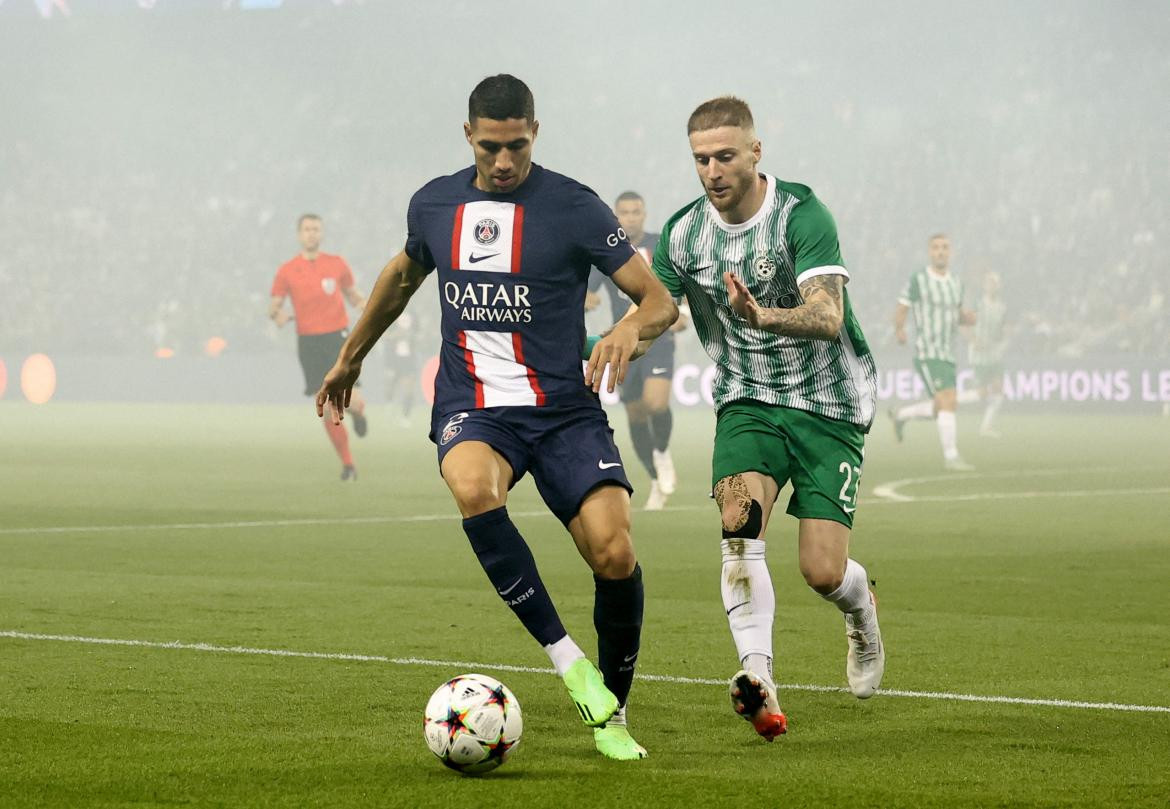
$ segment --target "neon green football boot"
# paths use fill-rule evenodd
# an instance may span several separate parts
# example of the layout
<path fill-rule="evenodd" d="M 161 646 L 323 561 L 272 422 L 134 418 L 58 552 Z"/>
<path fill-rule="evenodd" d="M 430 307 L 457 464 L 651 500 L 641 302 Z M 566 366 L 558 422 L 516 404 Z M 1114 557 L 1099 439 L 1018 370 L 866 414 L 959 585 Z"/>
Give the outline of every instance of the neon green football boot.
<path fill-rule="evenodd" d="M 581 658 L 572 664 L 565 672 L 562 679 L 586 726 L 602 728 L 619 708 L 618 698 L 605 686 L 601 672 L 586 658 Z"/>
<path fill-rule="evenodd" d="M 598 751 L 608 758 L 616 760 L 638 760 L 648 757 L 647 750 L 635 741 L 624 724 L 608 724 L 603 727 L 594 729 L 594 735 L 595 745 Z"/>

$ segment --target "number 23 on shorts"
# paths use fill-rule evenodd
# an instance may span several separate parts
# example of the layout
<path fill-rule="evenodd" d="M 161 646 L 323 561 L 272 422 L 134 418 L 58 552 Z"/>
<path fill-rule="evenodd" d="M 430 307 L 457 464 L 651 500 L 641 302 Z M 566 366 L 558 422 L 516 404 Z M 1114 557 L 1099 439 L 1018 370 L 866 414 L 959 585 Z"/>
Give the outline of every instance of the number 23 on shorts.
<path fill-rule="evenodd" d="M 844 478 L 839 494 L 839 500 L 841 501 L 843 510 L 848 514 L 852 514 L 856 510 L 857 502 L 857 495 L 861 474 L 861 468 L 843 460 L 837 468 Z"/>

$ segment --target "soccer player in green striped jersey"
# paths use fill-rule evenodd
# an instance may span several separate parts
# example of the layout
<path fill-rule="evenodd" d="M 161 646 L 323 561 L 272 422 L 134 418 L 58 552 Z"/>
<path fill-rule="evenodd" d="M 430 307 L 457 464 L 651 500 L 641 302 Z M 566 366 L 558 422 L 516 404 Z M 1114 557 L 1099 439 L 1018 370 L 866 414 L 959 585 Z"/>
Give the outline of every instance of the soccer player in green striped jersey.
<path fill-rule="evenodd" d="M 969 346 L 969 361 L 974 370 L 980 399 L 986 404 L 980 430 L 980 436 L 996 438 L 1000 435 L 994 428 L 994 421 L 1003 402 L 1004 359 L 1007 345 L 1006 307 L 1002 298 L 1000 276 L 994 272 L 987 272 L 983 277 L 983 291 L 976 309 L 977 319 Z"/>
<path fill-rule="evenodd" d="M 809 586 L 844 612 L 848 644 L 847 679 L 855 696 L 865 699 L 881 684 L 885 657 L 866 570 L 847 555 L 866 435 L 875 413 L 875 365 L 844 288 L 849 276 L 841 258 L 834 220 L 810 189 L 757 171 L 762 152 L 748 105 L 735 97 L 720 97 L 699 105 L 687 123 L 694 163 L 705 194 L 676 213 L 666 224 L 652 263 L 654 270 L 672 295 L 687 297 L 697 335 L 716 364 L 714 391 L 717 416 L 712 475 L 713 494 L 722 515 L 722 598 L 741 666 L 730 686 L 733 707 L 769 742 L 788 726 L 777 700 L 772 668 L 775 595 L 765 559 L 764 535 L 779 491 L 791 480 L 793 491 L 786 510 L 798 519 L 799 566 Z"/>
<path fill-rule="evenodd" d="M 939 233 L 928 239 L 929 265 L 913 274 L 901 291 L 895 313 L 895 335 L 899 343 L 907 343 L 906 322 L 908 312 L 913 311 L 916 331 L 914 365 L 932 399 L 890 411 L 898 441 L 902 440 L 906 421 L 920 419 L 935 419 L 944 457 L 944 466 L 950 471 L 972 471 L 973 467 L 962 459 L 957 448 L 956 391 L 957 372 L 954 346 L 959 326 L 976 324 L 975 313 L 963 307 L 963 284 L 949 269 L 951 250 L 949 236 Z"/>

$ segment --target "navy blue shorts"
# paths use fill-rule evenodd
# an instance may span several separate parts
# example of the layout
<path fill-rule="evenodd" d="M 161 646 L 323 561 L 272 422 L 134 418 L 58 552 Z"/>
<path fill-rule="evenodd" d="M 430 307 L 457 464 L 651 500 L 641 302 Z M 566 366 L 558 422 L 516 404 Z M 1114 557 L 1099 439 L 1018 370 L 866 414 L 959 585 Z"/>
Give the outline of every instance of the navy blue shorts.
<path fill-rule="evenodd" d="M 675 341 L 673 333 L 667 332 L 658 338 L 651 346 L 645 355 L 630 364 L 625 380 L 619 388 L 620 399 L 623 403 L 640 401 L 642 397 L 646 380 L 657 378 L 672 380 L 675 362 Z"/>
<path fill-rule="evenodd" d="M 461 411 L 433 416 L 430 438 L 437 445 L 440 468 L 447 451 L 462 441 L 479 441 L 487 444 L 506 459 L 513 471 L 513 486 L 530 470 L 541 498 L 565 526 L 576 516 L 586 495 L 600 484 L 613 483 L 633 493 L 604 411 L 591 407 L 526 407 L 520 406 Z"/>

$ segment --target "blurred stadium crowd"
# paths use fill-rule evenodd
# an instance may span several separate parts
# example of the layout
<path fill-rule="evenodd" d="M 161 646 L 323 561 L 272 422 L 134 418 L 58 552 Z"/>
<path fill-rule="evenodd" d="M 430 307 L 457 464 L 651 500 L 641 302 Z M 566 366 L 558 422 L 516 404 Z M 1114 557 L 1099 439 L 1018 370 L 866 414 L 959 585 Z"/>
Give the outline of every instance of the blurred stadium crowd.
<path fill-rule="evenodd" d="M 348 88 L 313 80 L 321 66 L 284 63 L 275 72 L 261 69 L 272 52 L 249 54 L 248 31 L 241 27 L 208 59 L 197 55 L 160 76 L 145 76 L 130 63 L 114 67 L 108 81 L 137 82 L 126 98 L 95 100 L 83 74 L 106 51 L 64 39 L 51 47 L 76 62 L 71 80 L 26 82 L 24 95 L 11 97 L 5 161 L 0 161 L 0 216 L 6 244 L 0 255 L 0 321 L 6 346 L 77 354 L 143 354 L 163 346 L 190 353 L 219 335 L 233 352 L 288 351 L 287 340 L 263 317 L 272 273 L 296 251 L 292 222 L 306 209 L 325 216 L 326 250 L 346 256 L 365 290 L 404 238 L 406 202 L 421 182 L 469 162 L 457 130 L 462 100 L 479 68 L 438 73 L 428 84 L 392 84 L 379 88 L 384 104 L 371 104 L 371 84 Z M 755 108 L 766 150 L 763 169 L 813 186 L 837 217 L 845 258 L 855 273 L 849 289 L 862 326 L 877 346 L 890 343 L 894 302 L 907 274 L 925 262 L 925 237 L 939 229 L 951 234 L 972 301 L 984 270 L 1001 273 L 1014 327 L 1013 354 L 1043 357 L 1133 354 L 1170 358 L 1167 257 L 1170 240 L 1170 169 L 1164 131 L 1127 112 L 1111 76 L 1130 75 L 1137 59 L 1146 84 L 1127 91 L 1170 86 L 1170 58 L 1155 48 L 1121 51 L 1106 40 L 1087 52 L 1082 46 L 1090 21 L 1049 16 L 1027 38 L 1038 45 L 989 53 L 998 70 L 985 88 L 962 95 L 962 114 L 948 113 L 947 87 L 934 99 L 912 90 L 874 104 L 863 86 L 822 99 L 810 121 L 789 120 L 787 109 L 811 107 L 806 97 L 741 90 Z M 537 161 L 582 179 L 608 198 L 627 188 L 639 189 L 649 200 L 651 230 L 698 192 L 681 137 L 668 148 L 646 143 L 660 130 L 678 134 L 677 114 L 699 99 L 694 88 L 646 73 L 643 104 L 672 112 L 659 129 L 657 111 L 631 124 L 622 94 L 595 96 L 581 110 L 607 137 L 579 148 L 595 153 L 631 142 L 640 148 L 636 167 L 620 159 L 575 160 L 580 151 L 542 146 Z M 148 101 L 187 81 L 200 85 L 184 94 L 182 110 L 150 122 Z M 394 148 L 404 117 L 432 141 L 444 141 L 436 154 Z M 814 55 L 786 66 L 781 77 L 790 86 L 835 69 Z M 373 36 L 351 41 L 353 76 L 381 43 Z M 830 155 L 800 148 L 798 134 L 828 143 Z M 162 38 L 131 48 L 163 52 L 180 40 Z M 1061 74 L 1079 71 L 1101 81 L 1060 80 Z M 142 141 L 127 149 L 124 140 L 146 127 Z M 423 329 L 434 331 L 434 318 L 419 310 Z M 246 88 L 223 89 L 247 75 Z M 295 133 L 313 133 L 306 148 Z"/>

